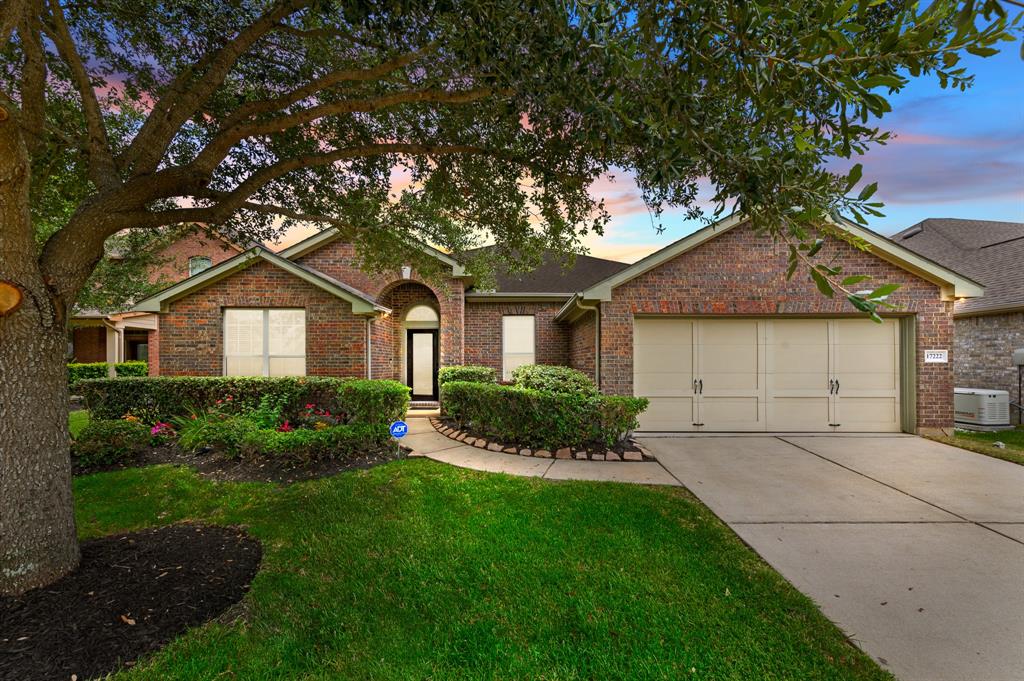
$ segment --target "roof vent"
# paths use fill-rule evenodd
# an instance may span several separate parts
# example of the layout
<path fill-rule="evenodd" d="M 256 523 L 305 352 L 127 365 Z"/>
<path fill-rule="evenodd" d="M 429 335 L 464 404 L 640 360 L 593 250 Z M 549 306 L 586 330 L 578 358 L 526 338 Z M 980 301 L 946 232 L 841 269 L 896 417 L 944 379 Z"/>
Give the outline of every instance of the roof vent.
<path fill-rule="evenodd" d="M 909 229 L 903 234 L 901 236 L 902 239 L 908 239 L 920 233 L 924 230 L 923 226 L 919 225 Z"/>

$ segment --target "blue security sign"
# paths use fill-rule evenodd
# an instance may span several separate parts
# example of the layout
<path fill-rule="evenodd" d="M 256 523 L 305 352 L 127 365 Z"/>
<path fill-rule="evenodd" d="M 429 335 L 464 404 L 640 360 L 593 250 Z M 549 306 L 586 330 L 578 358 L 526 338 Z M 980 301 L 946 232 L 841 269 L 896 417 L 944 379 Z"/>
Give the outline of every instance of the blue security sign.
<path fill-rule="evenodd" d="M 391 423 L 389 429 L 391 435 L 396 438 L 401 438 L 408 434 L 408 426 L 406 422 L 402 421 L 396 421 Z"/>

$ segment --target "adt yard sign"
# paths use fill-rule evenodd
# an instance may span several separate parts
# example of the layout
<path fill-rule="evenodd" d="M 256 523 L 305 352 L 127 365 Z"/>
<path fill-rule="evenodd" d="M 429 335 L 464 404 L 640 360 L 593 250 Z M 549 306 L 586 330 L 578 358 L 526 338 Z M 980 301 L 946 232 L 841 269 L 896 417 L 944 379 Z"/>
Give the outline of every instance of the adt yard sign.
<path fill-rule="evenodd" d="M 406 422 L 402 421 L 396 421 L 390 424 L 389 430 L 391 435 L 396 438 L 401 438 L 408 434 L 408 426 Z"/>

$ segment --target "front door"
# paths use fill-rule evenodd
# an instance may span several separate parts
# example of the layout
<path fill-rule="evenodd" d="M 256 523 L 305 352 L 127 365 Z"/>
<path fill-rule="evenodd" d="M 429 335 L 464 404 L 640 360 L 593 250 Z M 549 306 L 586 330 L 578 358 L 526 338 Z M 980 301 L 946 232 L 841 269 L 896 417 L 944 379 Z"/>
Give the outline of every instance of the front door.
<path fill-rule="evenodd" d="M 425 330 L 409 329 L 407 333 L 407 383 L 411 388 L 411 399 L 416 400 L 438 400 L 437 380 L 438 364 L 438 329 Z"/>

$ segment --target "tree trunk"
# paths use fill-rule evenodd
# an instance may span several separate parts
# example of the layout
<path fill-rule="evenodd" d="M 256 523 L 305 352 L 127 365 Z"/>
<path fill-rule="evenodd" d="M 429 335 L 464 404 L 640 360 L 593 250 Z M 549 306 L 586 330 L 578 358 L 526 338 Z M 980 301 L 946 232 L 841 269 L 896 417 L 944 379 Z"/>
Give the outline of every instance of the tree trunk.
<path fill-rule="evenodd" d="M 13 117 L 0 107 L 0 279 L 15 285 L 23 295 L 20 306 L 0 318 L 0 594 L 16 594 L 54 581 L 75 568 L 80 557 L 74 520 L 67 421 L 68 407 L 65 358 L 67 343 L 66 306 L 52 294 L 39 270 L 38 255 L 29 212 L 29 163 L 26 147 Z"/>

